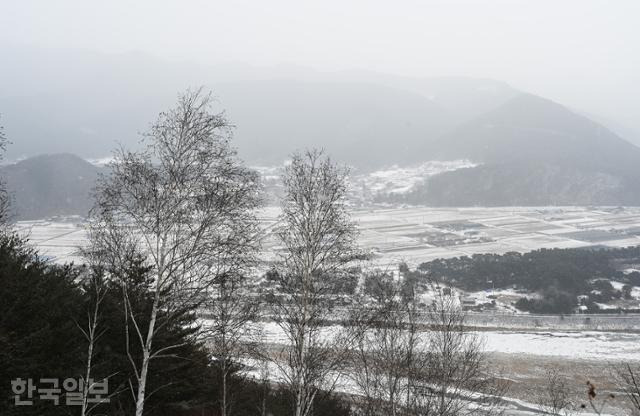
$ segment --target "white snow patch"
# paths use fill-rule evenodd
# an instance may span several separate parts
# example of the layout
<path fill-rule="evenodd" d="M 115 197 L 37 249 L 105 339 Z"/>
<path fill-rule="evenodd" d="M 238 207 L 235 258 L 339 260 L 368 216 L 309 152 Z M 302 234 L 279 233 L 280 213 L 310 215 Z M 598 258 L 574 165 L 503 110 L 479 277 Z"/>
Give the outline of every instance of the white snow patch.
<path fill-rule="evenodd" d="M 401 194 L 409 192 L 417 185 L 423 183 L 427 178 L 440 173 L 477 166 L 478 165 L 468 160 L 456 160 L 452 161 L 430 161 L 417 165 L 405 167 L 399 167 L 397 164 L 386 169 L 379 170 L 363 175 L 356 175 L 351 182 L 358 187 L 365 187 L 374 194 L 389 193 Z"/>
<path fill-rule="evenodd" d="M 87 159 L 87 161 L 95 166 L 100 167 L 104 167 L 115 161 L 115 158 L 112 156 L 106 156 L 108 157 L 97 158 L 93 158 Z"/>

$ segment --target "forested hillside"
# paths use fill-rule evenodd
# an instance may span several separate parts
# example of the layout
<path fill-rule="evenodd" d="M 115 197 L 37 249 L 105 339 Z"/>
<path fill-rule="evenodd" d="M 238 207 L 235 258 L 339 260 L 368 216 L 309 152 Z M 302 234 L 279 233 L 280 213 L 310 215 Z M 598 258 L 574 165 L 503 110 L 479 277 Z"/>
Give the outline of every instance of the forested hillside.
<path fill-rule="evenodd" d="M 640 263 L 640 247 L 631 247 L 623 249 L 544 249 L 526 253 L 488 254 L 478 254 L 471 257 L 461 257 L 446 259 L 439 259 L 421 264 L 418 269 L 426 277 L 445 284 L 471 291 L 512 288 L 521 290 L 525 293 L 542 295 L 532 299 L 523 299 L 515 305 L 521 310 L 542 313 L 573 313 L 580 304 L 586 305 L 591 312 L 597 312 L 599 308 L 596 303 L 608 302 L 613 299 L 630 296 L 631 287 L 640 285 L 640 273 L 636 272 L 625 274 L 622 270 L 624 265 L 634 266 Z M 622 290 L 615 290 L 610 281 L 616 281 L 625 285 Z M 578 296 L 586 296 L 582 301 L 578 302 Z"/>

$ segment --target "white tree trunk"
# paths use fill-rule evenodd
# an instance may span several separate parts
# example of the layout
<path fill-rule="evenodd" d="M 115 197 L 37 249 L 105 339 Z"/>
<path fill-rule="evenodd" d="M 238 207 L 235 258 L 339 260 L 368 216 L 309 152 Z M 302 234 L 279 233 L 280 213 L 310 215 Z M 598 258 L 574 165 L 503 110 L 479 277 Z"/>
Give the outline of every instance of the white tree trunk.
<path fill-rule="evenodd" d="M 143 414 L 146 396 L 146 387 L 149 364 L 151 359 L 151 349 L 154 333 L 156 320 L 158 311 L 159 294 L 157 291 L 152 309 L 146 341 L 143 350 L 143 355 L 140 375 L 138 381 L 138 386 L 135 416 L 143 416 Z"/>
<path fill-rule="evenodd" d="M 82 401 L 81 416 L 86 416 L 88 407 L 88 395 L 90 388 L 90 383 L 92 363 L 92 359 L 94 347 L 95 339 L 95 333 L 97 325 L 97 313 L 98 309 L 97 305 L 94 314 L 93 321 L 90 325 L 89 331 L 89 341 L 87 361 L 84 384 L 83 387 Z"/>

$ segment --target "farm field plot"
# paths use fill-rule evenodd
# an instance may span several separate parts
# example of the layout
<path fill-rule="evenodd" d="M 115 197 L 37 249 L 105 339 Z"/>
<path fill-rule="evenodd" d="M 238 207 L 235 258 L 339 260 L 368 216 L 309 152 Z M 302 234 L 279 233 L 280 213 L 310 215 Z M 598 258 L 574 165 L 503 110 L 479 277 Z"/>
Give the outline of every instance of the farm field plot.
<path fill-rule="evenodd" d="M 567 248 L 597 246 L 621 247 L 640 245 L 640 207 L 611 208 L 603 207 L 506 207 L 474 208 L 387 207 L 353 210 L 353 217 L 361 231 L 359 241 L 362 248 L 373 253 L 376 264 L 389 265 L 401 261 L 414 265 L 437 258 L 446 258 L 483 253 L 525 252 L 542 248 Z M 77 253 L 79 248 L 86 244 L 86 235 L 81 218 L 73 218 L 18 222 L 15 230 L 29 238 L 42 254 L 60 262 L 79 260 Z M 263 225 L 263 245 L 267 253 L 277 248 L 272 232 L 277 223 L 279 208 L 267 207 L 260 211 L 259 218 Z"/>
<path fill-rule="evenodd" d="M 482 253 L 525 252 L 542 248 L 573 248 L 600 245 L 614 247 L 640 245 L 640 240 L 637 223 L 640 219 L 640 208 L 532 207 L 450 208 L 407 207 L 392 209 L 375 209 L 354 211 L 354 217 L 363 231 L 362 246 L 376 254 L 379 262 L 391 264 L 400 260 L 413 265 L 439 257 L 452 257 Z"/>
<path fill-rule="evenodd" d="M 588 242 L 593 243 L 603 242 L 617 240 L 625 239 L 626 235 L 621 233 L 614 233 L 597 229 L 589 230 L 567 233 L 558 236 L 575 240 Z"/>
<path fill-rule="evenodd" d="M 87 234 L 83 224 L 83 219 L 78 217 L 67 218 L 62 221 L 30 221 L 18 222 L 15 227 L 16 232 L 23 237 L 28 239 L 32 245 L 36 247 L 42 257 L 47 258 L 59 263 L 80 262 L 79 250 L 86 245 L 87 239 Z"/>

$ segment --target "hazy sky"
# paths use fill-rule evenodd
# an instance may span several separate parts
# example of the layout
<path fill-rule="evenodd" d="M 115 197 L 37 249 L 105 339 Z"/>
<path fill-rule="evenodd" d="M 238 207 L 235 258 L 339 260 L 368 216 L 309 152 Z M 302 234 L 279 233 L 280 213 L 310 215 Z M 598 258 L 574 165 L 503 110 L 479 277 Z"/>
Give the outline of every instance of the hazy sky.
<path fill-rule="evenodd" d="M 143 51 L 163 58 L 193 60 L 205 63 L 237 61 L 258 65 L 297 64 L 322 70 L 363 69 L 417 76 L 463 75 L 504 80 L 516 87 L 557 100 L 565 104 L 634 124 L 640 117 L 640 0 L 482 0 L 404 1 L 350 0 L 188 1 L 139 0 L 120 1 L 58 0 L 54 1 L 0 0 L 0 42 L 12 45 L 81 48 L 104 52 Z"/>

